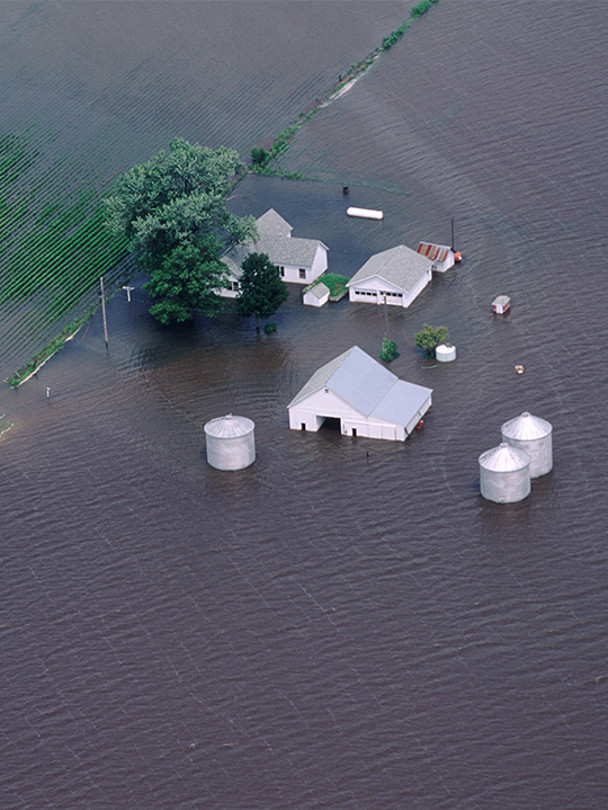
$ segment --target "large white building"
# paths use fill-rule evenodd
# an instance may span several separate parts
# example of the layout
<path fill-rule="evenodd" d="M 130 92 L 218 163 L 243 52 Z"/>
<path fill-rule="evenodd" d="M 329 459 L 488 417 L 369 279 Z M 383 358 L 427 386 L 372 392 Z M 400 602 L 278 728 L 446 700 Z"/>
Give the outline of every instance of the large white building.
<path fill-rule="evenodd" d="M 328 269 L 328 248 L 319 240 L 292 236 L 292 226 L 272 208 L 256 220 L 258 235 L 257 241 L 248 241 L 229 250 L 222 258 L 229 271 L 229 286 L 219 292 L 225 297 L 237 297 L 240 291 L 241 264 L 252 253 L 262 253 L 268 255 L 270 261 L 278 267 L 282 279 L 286 282 L 307 285 Z"/>
<path fill-rule="evenodd" d="M 432 276 L 432 261 L 404 245 L 400 245 L 373 255 L 368 259 L 347 284 L 350 301 L 377 304 L 386 304 L 404 307 L 408 307 L 430 281 Z"/>
<path fill-rule="evenodd" d="M 340 432 L 344 435 L 393 440 L 405 440 L 431 406 L 432 389 L 401 380 L 386 368 L 363 351 L 358 346 L 354 346 L 317 370 L 288 405 L 290 428 L 295 430 L 318 431 L 326 419 L 339 420 Z"/>

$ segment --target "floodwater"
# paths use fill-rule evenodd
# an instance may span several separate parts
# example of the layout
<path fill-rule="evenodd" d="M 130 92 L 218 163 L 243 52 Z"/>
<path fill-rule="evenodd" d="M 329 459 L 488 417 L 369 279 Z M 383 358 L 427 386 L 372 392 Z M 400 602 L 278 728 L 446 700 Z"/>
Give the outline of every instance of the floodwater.
<path fill-rule="evenodd" d="M 330 269 L 350 275 L 375 251 L 424 239 L 449 242 L 452 216 L 463 264 L 434 281 L 405 312 L 343 302 L 317 310 L 302 307 L 297 289 L 276 316 L 277 333 L 258 336 L 251 322 L 230 317 L 167 331 L 150 320 L 139 276 L 131 305 L 121 291 L 108 304 L 110 347 L 106 353 L 99 315 L 19 391 L 2 390 L 0 405 L 15 426 L 0 439 L 2 630 L 0 806 L 10 808 L 586 808 L 603 807 L 606 800 L 608 563 L 605 484 L 606 290 L 601 275 L 608 244 L 604 148 L 608 128 L 600 97 L 607 84 L 606 15 L 599 3 L 526 2 L 441 0 L 342 97 L 322 110 L 301 131 L 289 155 L 289 167 L 323 178 L 321 183 L 249 178 L 236 188 L 230 204 L 236 212 L 259 215 L 272 204 L 294 227 L 295 235 L 320 237 L 330 248 Z M 68 103 L 90 115 L 110 116 L 117 132 L 130 131 L 127 158 L 174 134 L 240 146 L 253 143 L 245 109 L 235 102 L 220 127 L 214 106 L 193 109 L 174 93 L 183 61 L 192 94 L 197 73 L 175 46 L 205 11 L 217 26 L 237 9 L 262 44 L 255 67 L 258 120 L 267 138 L 326 88 L 329 76 L 371 50 L 407 13 L 409 3 L 94 3 L 39 4 L 21 17 L 30 50 L 18 50 L 15 29 L 2 35 L 23 61 L 13 75 L 35 97 L 75 82 Z M 316 368 L 355 343 L 375 357 L 386 328 L 402 353 L 389 367 L 399 376 L 435 389 L 425 427 L 403 444 L 288 431 L 286 404 Z M 523 502 L 500 507 L 479 497 L 477 457 L 500 440 L 500 424 L 527 409 L 554 425 L 554 468 Z M 220 473 L 205 464 L 203 423 L 230 410 L 256 422 L 257 462 L 237 473 Z M 423 322 L 445 323 L 459 352 L 455 364 L 425 363 L 410 345 Z M 136 77 L 139 109 L 157 109 L 161 120 L 129 115 L 122 105 L 98 104 L 110 60 L 112 81 L 126 93 Z M 230 61 L 221 35 L 207 37 L 205 59 L 218 52 L 225 82 L 235 89 L 250 65 L 247 47 Z M 383 223 L 347 220 L 344 183 L 351 185 L 347 203 L 385 210 Z M 86 35 L 114 45 L 113 58 L 95 69 Z M 502 320 L 491 315 L 490 302 L 499 292 L 512 296 L 512 314 Z M 270 71 L 274 22 L 282 34 L 281 69 Z M 122 134 L 110 144 L 118 155 Z"/>

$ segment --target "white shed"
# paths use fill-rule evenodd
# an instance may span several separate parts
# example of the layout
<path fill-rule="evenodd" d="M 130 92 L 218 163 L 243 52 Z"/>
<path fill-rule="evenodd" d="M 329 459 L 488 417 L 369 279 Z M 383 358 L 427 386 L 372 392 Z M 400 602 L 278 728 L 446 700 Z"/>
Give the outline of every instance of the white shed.
<path fill-rule="evenodd" d="M 303 303 L 308 306 L 321 307 L 329 301 L 330 293 L 329 289 L 323 282 L 319 281 L 303 292 Z"/>
<path fill-rule="evenodd" d="M 505 295 L 498 295 L 492 303 L 492 311 L 496 314 L 507 314 L 510 310 L 510 300 L 509 296 Z"/>
<path fill-rule="evenodd" d="M 340 432 L 345 435 L 391 440 L 405 440 L 431 406 L 432 389 L 401 380 L 357 346 L 354 346 L 316 371 L 288 405 L 290 428 L 296 430 L 318 431 L 326 419 L 339 420 Z"/>
<path fill-rule="evenodd" d="M 432 271 L 443 273 L 455 265 L 455 252 L 448 246 L 425 242 L 420 242 L 416 250 L 419 254 L 424 256 L 432 261 Z"/>
<path fill-rule="evenodd" d="M 432 261 L 404 245 L 400 245 L 371 256 L 347 284 L 350 301 L 377 304 L 387 304 L 404 307 L 408 307 L 430 281 L 432 276 Z"/>
<path fill-rule="evenodd" d="M 226 252 L 221 258 L 229 270 L 229 285 L 220 291 L 222 296 L 234 298 L 239 295 L 240 290 L 241 264 L 250 253 L 263 253 L 268 255 L 270 261 L 277 266 L 282 280 L 289 283 L 308 285 L 328 269 L 328 247 L 319 240 L 292 236 L 292 226 L 272 208 L 256 220 L 258 239 L 237 246 Z"/>

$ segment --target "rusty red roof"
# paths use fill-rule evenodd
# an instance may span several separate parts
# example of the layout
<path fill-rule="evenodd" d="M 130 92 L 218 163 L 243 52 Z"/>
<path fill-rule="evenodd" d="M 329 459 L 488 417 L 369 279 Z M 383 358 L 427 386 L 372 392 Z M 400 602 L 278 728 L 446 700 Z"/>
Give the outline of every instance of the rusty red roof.
<path fill-rule="evenodd" d="M 420 242 L 416 250 L 417 252 L 433 261 L 444 261 L 447 257 L 450 250 L 449 246 L 440 245 L 424 242 Z"/>

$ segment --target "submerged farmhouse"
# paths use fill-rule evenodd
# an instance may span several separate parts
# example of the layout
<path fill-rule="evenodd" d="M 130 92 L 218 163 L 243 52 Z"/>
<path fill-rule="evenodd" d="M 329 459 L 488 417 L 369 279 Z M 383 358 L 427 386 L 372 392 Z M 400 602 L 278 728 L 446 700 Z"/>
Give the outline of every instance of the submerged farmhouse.
<path fill-rule="evenodd" d="M 327 419 L 338 420 L 342 435 L 366 437 L 398 441 L 405 440 L 431 406 L 432 389 L 401 380 L 357 346 L 354 346 L 316 371 L 288 405 L 290 428 L 296 430 L 317 431 Z"/>
<path fill-rule="evenodd" d="M 226 252 L 222 258 L 229 271 L 229 286 L 219 292 L 225 297 L 236 297 L 240 291 L 241 264 L 253 252 L 267 254 L 270 261 L 278 267 L 282 279 L 286 282 L 308 285 L 328 268 L 328 248 L 319 240 L 292 236 L 292 226 L 272 208 L 256 220 L 258 235 L 257 241 L 249 241 Z"/>
<path fill-rule="evenodd" d="M 347 284 L 349 292 L 349 301 L 377 304 L 386 304 L 404 307 L 408 307 L 430 281 L 432 276 L 432 261 L 404 245 L 400 245 L 376 254 L 369 258 Z"/>

